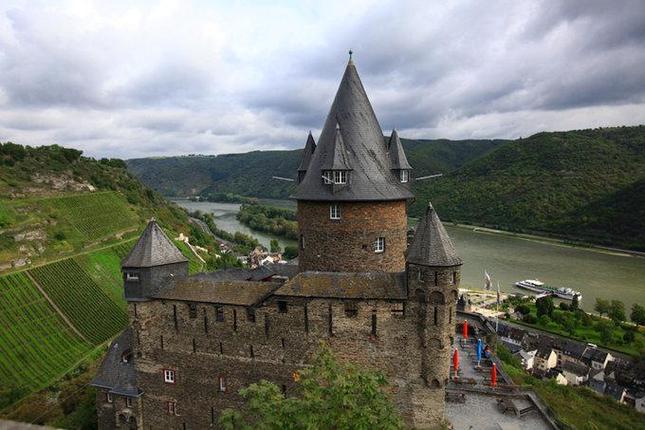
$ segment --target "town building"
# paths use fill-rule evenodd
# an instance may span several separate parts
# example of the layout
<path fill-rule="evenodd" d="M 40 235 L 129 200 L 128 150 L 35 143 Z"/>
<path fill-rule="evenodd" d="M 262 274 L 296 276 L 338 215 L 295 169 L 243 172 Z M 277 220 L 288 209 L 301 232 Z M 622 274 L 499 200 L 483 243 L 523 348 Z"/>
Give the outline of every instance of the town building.
<path fill-rule="evenodd" d="M 155 221 L 151 221 L 122 265 L 125 297 L 128 303 L 130 327 L 115 340 L 95 379 L 99 428 L 192 429 L 216 428 L 221 410 L 244 406 L 238 390 L 262 379 L 273 381 L 291 396 L 296 384 L 292 375 L 308 363 L 324 341 L 340 359 L 382 371 L 388 377 L 394 402 L 409 427 L 432 428 L 440 425 L 444 417 L 445 386 L 448 380 L 462 262 L 434 208 L 429 203 L 408 247 L 407 204 L 414 197 L 410 190 L 413 174 L 396 131 L 386 141 L 351 58 L 317 143 L 310 134 L 298 173 L 298 186 L 295 192 L 299 233 L 299 266 L 269 264 L 253 269 L 232 269 L 188 276 L 188 263 Z"/>

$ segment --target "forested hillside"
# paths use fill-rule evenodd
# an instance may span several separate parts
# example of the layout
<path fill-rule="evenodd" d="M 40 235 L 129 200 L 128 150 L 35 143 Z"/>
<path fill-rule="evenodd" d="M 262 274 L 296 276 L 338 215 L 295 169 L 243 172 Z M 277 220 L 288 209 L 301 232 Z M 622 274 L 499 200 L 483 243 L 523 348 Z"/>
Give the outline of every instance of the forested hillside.
<path fill-rule="evenodd" d="M 445 220 L 493 227 L 514 231 L 553 235 L 559 237 L 645 251 L 645 229 L 642 221 L 645 217 L 645 127 L 637 126 L 561 132 L 543 132 L 527 138 L 510 141 L 498 140 L 402 140 L 416 177 L 442 172 L 445 177 L 415 183 L 417 198 L 411 209 L 411 216 L 418 216 L 429 198 Z M 294 184 L 270 179 L 272 175 L 294 177 L 301 151 L 270 151 L 212 157 L 194 156 L 128 160 L 128 168 L 146 183 L 165 194 L 184 195 L 224 192 L 265 198 L 286 198 Z"/>
<path fill-rule="evenodd" d="M 428 182 L 419 182 L 416 187 L 417 199 L 410 210 L 413 215 L 419 215 L 427 200 L 431 200 L 444 220 L 482 225 L 516 231 L 548 233 L 573 240 L 581 240 L 639 250 L 645 250 L 645 128 L 641 126 L 537 134 L 528 138 L 510 142 L 468 163 L 444 177 Z"/>
<path fill-rule="evenodd" d="M 224 192 L 266 198 L 287 198 L 294 187 L 288 182 L 272 180 L 272 176 L 295 178 L 302 150 L 290 151 L 258 151 L 241 154 L 231 154 L 215 156 L 185 156 L 158 158 L 133 159 L 127 161 L 128 169 L 148 185 L 165 195 L 174 196 L 205 195 Z M 416 140 L 402 139 L 403 147 L 414 164 L 416 176 L 450 171 L 506 142 L 502 140 L 463 140 L 459 141 L 439 140 Z"/>

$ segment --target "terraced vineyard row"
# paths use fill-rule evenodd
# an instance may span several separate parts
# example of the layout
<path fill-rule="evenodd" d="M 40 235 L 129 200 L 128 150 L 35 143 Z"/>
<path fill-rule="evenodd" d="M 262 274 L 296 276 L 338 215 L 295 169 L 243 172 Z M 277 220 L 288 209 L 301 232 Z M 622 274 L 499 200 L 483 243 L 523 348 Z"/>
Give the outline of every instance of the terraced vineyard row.
<path fill-rule="evenodd" d="M 18 390 L 27 393 L 51 382 L 67 370 L 91 349 L 92 345 L 84 341 L 70 329 L 27 276 L 24 272 L 0 277 L 0 374 L 1 388 Z"/>
<path fill-rule="evenodd" d="M 58 213 L 88 240 L 95 240 L 136 225 L 137 220 L 133 213 L 128 207 L 127 201 L 121 196 L 113 192 L 105 192 L 101 193 L 90 193 L 54 198 L 49 200 Z"/>
<path fill-rule="evenodd" d="M 74 259 L 66 259 L 30 270 L 31 274 L 54 302 L 71 321 L 74 326 L 88 339 L 93 343 L 97 345 L 109 339 L 125 327 L 127 323 L 127 316 L 122 307 L 118 306 L 84 270 Z"/>

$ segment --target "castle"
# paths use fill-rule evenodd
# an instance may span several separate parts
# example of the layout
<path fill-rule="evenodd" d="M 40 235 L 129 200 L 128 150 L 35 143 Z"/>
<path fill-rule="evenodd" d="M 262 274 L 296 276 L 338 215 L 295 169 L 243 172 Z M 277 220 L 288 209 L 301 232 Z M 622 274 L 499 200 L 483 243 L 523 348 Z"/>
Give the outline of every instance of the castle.
<path fill-rule="evenodd" d="M 262 379 L 273 381 L 289 395 L 294 386 L 293 373 L 304 366 L 324 340 L 340 359 L 383 371 L 388 378 L 396 405 L 409 427 L 433 428 L 443 421 L 445 388 L 449 377 L 451 348 L 462 263 L 434 209 L 429 204 L 408 247 L 406 206 L 411 199 L 412 171 L 395 130 L 387 144 L 351 57 L 317 144 L 309 134 L 298 173 L 298 186 L 292 198 L 296 200 L 299 235 L 299 265 L 276 265 L 254 269 L 229 269 L 188 276 L 188 262 L 155 222 L 151 221 L 122 265 L 125 297 L 128 303 L 129 327 L 114 341 L 95 378 L 99 428 L 192 429 L 216 428 L 219 414 L 224 408 L 240 408 L 243 404 L 238 390 Z"/>

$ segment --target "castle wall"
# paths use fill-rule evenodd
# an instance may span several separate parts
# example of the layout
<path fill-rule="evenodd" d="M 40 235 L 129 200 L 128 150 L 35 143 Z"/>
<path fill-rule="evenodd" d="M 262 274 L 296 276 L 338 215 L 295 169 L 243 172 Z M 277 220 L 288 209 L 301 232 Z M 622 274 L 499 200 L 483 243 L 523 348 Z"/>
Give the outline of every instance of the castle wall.
<path fill-rule="evenodd" d="M 407 422 L 419 426 L 443 416 L 443 386 L 429 386 L 422 377 L 425 352 L 419 337 L 418 303 L 379 300 L 352 302 L 357 314 L 349 317 L 343 300 L 288 298 L 274 296 L 255 312 L 255 323 L 247 319 L 247 308 L 240 306 L 223 306 L 224 321 L 218 321 L 215 305 L 195 303 L 191 318 L 191 303 L 178 301 L 152 301 L 138 304 L 135 318 L 133 303 L 129 307 L 135 333 L 136 362 L 139 386 L 143 391 L 143 428 L 184 428 L 191 429 L 215 426 L 220 413 L 225 408 L 239 408 L 243 403 L 238 390 L 265 378 L 290 391 L 294 385 L 292 377 L 294 371 L 303 368 L 315 352 L 321 340 L 327 342 L 338 357 L 361 367 L 379 369 L 385 373 L 392 387 L 392 396 Z M 176 370 L 176 384 L 164 383 L 163 369 Z M 177 416 L 167 414 L 167 402 L 176 402 Z M 287 301 L 287 313 L 279 312 L 278 301 Z M 219 391 L 220 377 L 224 378 L 226 392 Z M 448 367 L 449 353 L 440 355 Z M 450 344 L 444 344 L 445 350 L 450 351 Z"/>
<path fill-rule="evenodd" d="M 405 265 L 405 251 L 407 247 L 407 222 L 406 201 L 365 202 L 337 202 L 341 210 L 341 220 L 330 220 L 329 209 L 331 202 L 298 201 L 297 214 L 300 235 L 304 238 L 304 250 L 300 245 L 299 262 L 301 271 L 368 272 L 382 271 L 389 272 L 403 272 Z M 381 253 L 375 253 L 373 245 L 378 237 L 385 237 L 385 250 Z"/>

